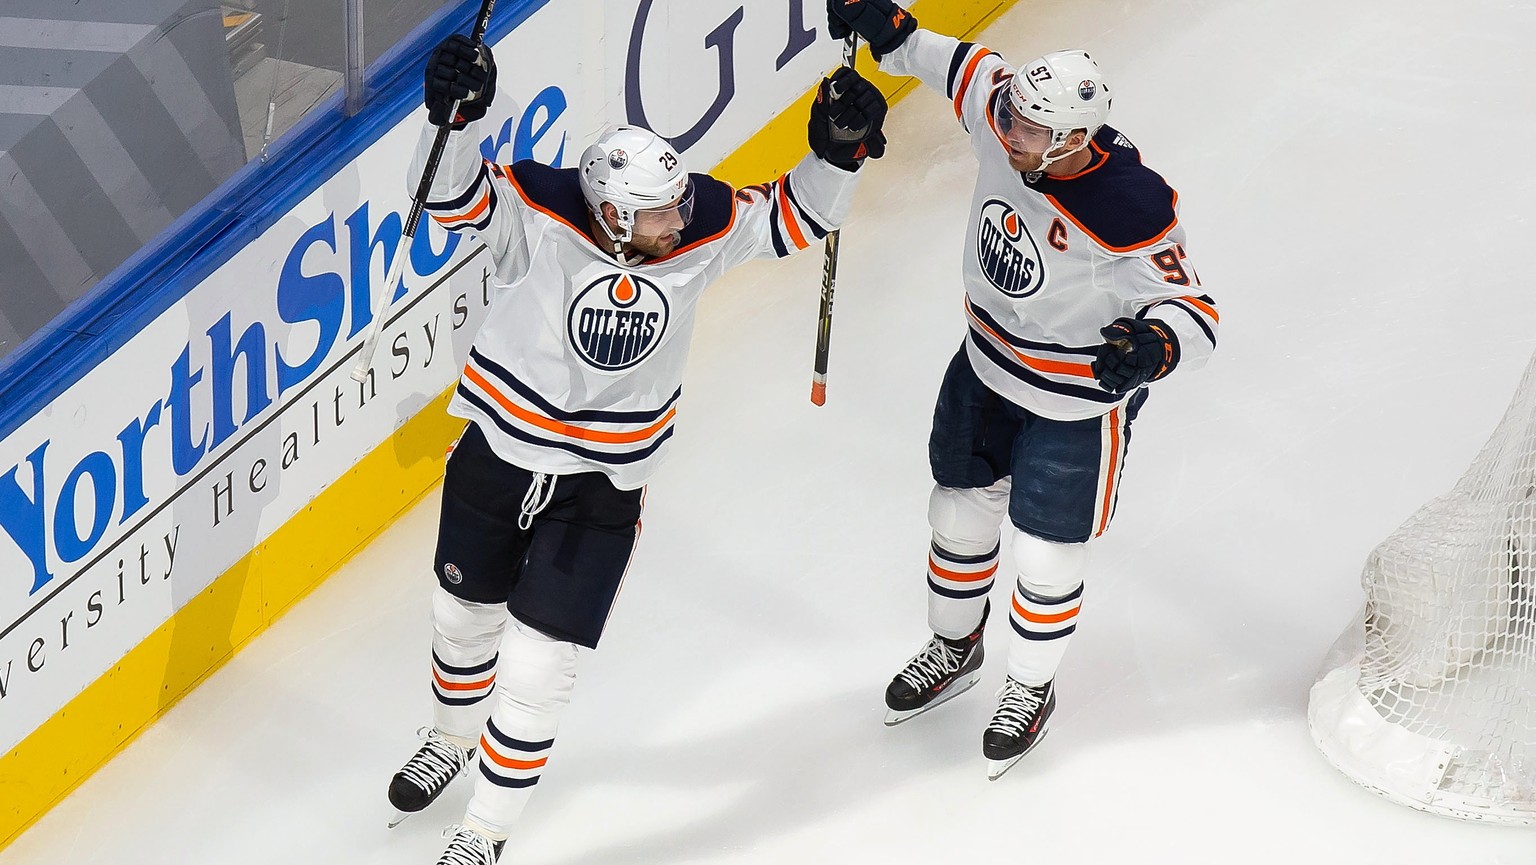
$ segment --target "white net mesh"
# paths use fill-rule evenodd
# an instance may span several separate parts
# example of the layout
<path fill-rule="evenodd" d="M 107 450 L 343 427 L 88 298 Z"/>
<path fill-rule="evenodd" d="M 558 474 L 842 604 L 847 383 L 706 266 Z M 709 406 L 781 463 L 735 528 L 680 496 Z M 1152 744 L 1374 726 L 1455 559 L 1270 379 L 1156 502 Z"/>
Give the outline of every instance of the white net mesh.
<path fill-rule="evenodd" d="M 1370 554 L 1361 577 L 1366 596 L 1363 615 L 1345 639 L 1361 647 L 1345 664 L 1328 668 L 1313 690 L 1309 715 L 1314 737 L 1326 756 L 1354 779 L 1388 797 L 1425 810 L 1468 819 L 1536 823 L 1536 362 L 1534 358 L 1503 420 L 1461 480 L 1450 492 L 1424 506 Z"/>

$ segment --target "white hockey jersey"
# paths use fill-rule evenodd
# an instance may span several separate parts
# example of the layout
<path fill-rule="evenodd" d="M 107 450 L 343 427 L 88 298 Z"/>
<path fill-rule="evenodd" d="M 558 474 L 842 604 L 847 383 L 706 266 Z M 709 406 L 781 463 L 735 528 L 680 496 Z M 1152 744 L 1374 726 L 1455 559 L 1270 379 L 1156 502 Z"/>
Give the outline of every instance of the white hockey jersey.
<path fill-rule="evenodd" d="M 951 98 L 956 115 L 969 134 L 980 168 L 966 238 L 963 273 L 968 357 L 979 378 L 1000 395 L 1037 414 L 1062 421 L 1102 416 L 1131 396 L 1106 393 L 1096 382 L 1089 366 L 1104 341 L 1098 330 L 1120 317 L 1157 318 L 1167 323 L 1176 334 L 1179 369 L 1203 366 L 1214 348 L 1219 315 L 1189 260 L 1177 214 L 1177 195 L 1157 174 L 1144 166 L 1132 142 L 1105 125 L 1090 143 L 1092 161 L 1076 175 L 1029 180 L 1011 168 L 992 113 L 993 95 L 1010 81 L 1014 68 L 989 49 L 919 29 L 880 63 L 883 71 L 914 76 Z"/>
<path fill-rule="evenodd" d="M 757 256 L 785 256 L 806 247 L 840 224 L 847 211 L 856 176 L 810 156 L 777 180 L 738 191 L 708 175 L 694 174 L 695 213 L 676 250 L 667 256 L 623 264 L 593 238 L 576 169 L 555 169 L 530 160 L 499 166 L 481 159 L 476 124 L 451 135 L 424 210 L 448 230 L 475 232 L 493 255 L 498 293 L 474 342 L 448 412 L 477 423 L 500 458 L 527 469 L 554 474 L 602 471 L 622 490 L 641 487 L 659 466 L 671 437 L 698 300 L 706 286 L 729 268 Z M 427 126 L 407 178 L 419 178 L 437 128 Z"/>

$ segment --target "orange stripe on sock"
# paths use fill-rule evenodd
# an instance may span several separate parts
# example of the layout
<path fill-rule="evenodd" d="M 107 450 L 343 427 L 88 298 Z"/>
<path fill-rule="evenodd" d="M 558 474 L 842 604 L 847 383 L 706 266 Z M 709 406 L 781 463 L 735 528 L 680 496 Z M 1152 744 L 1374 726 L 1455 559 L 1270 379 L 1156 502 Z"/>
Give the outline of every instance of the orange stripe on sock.
<path fill-rule="evenodd" d="M 994 575 L 998 566 L 995 562 L 984 571 L 972 573 L 963 573 L 946 569 L 938 565 L 934 558 L 930 556 L 929 561 L 929 568 L 935 575 L 951 581 L 960 582 L 975 582 L 990 578 Z"/>
<path fill-rule="evenodd" d="M 432 674 L 438 686 L 444 690 L 459 691 L 479 690 L 493 685 L 496 677 L 494 673 L 490 676 L 480 681 L 465 683 L 448 682 L 435 669 Z"/>
<path fill-rule="evenodd" d="M 496 764 L 505 768 L 517 770 L 530 770 L 544 767 L 547 761 L 547 757 L 529 761 L 508 758 L 496 753 L 492 745 L 487 737 L 482 736 L 480 741 L 481 753 Z"/>
<path fill-rule="evenodd" d="M 1014 612 L 1027 621 L 1040 624 L 1054 624 L 1068 620 L 1076 616 L 1080 609 L 1080 605 L 1065 612 L 1057 614 L 1044 614 L 1032 612 L 1023 607 L 1015 596 L 1012 603 Z"/>

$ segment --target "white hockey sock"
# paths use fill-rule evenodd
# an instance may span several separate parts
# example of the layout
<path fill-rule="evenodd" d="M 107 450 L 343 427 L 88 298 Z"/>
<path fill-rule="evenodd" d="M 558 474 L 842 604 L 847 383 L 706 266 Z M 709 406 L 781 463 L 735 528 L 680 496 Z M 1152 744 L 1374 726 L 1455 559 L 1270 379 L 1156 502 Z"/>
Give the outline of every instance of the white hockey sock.
<path fill-rule="evenodd" d="M 1014 633 L 1010 642 L 1007 665 L 1008 675 L 1017 681 L 1029 685 L 1042 685 L 1054 678 L 1076 625 L 1076 619 L 1081 606 L 1082 584 L 1063 595 L 1049 596 L 1027 586 L 1021 581 L 1015 584 L 1010 613 L 1010 623 Z"/>
<path fill-rule="evenodd" d="M 1064 544 L 1047 541 L 1015 529 L 1011 537 L 1010 551 L 1019 574 L 1010 604 L 1009 618 L 1012 630 L 1007 667 L 1009 676 L 1026 685 L 1042 685 L 1054 678 L 1076 626 L 1083 592 L 1083 578 L 1088 564 L 1088 548 L 1083 544 Z"/>
<path fill-rule="evenodd" d="M 988 549 L 972 552 L 957 550 L 955 541 L 935 534 L 928 562 L 928 616 L 930 628 L 938 635 L 951 639 L 961 639 L 972 633 L 980 622 L 988 595 L 993 586 L 999 558 L 999 546 L 996 542 Z M 967 545 L 972 551 L 977 550 L 977 545 Z"/>
<path fill-rule="evenodd" d="M 474 793 L 467 809 L 466 820 L 494 837 L 505 838 L 526 805 L 533 788 L 539 780 L 553 744 L 561 715 L 569 702 L 574 685 L 577 651 L 575 644 L 556 640 L 514 620 L 512 630 L 503 641 L 500 678 L 493 709 L 479 743 L 479 770 Z"/>
<path fill-rule="evenodd" d="M 980 622 L 998 565 L 1000 550 L 1000 525 L 1012 485 L 1006 478 L 987 488 L 950 488 L 936 485 L 930 496 L 929 519 L 933 532 L 927 571 L 929 626 L 934 633 L 950 639 L 961 639 L 973 632 Z"/>
<path fill-rule="evenodd" d="M 505 605 L 472 603 L 455 597 L 439 586 L 434 591 L 432 601 L 433 638 L 432 645 L 432 663 L 435 728 L 452 741 L 466 747 L 473 746 L 491 708 L 490 697 L 496 681 L 497 651 L 509 617 Z"/>

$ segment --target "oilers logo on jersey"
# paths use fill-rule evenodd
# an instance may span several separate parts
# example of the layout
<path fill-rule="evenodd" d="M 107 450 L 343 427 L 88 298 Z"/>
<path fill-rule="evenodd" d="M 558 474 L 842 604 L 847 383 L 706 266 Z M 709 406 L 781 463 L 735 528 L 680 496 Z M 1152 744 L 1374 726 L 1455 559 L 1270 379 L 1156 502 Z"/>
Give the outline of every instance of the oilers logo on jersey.
<path fill-rule="evenodd" d="M 1039 248 L 1025 226 L 1023 218 L 1014 206 L 999 198 L 988 198 L 982 206 L 977 241 L 978 260 L 982 271 L 993 285 L 1008 296 L 1018 298 L 1026 297 L 1040 290 L 1045 280 L 1044 264 Z"/>
<path fill-rule="evenodd" d="M 663 339 L 670 317 L 669 302 L 656 285 L 637 275 L 619 272 L 606 274 L 590 282 L 577 296 L 568 313 L 567 324 L 570 342 L 582 360 L 597 370 L 615 372 L 633 368 L 650 356 Z"/>

